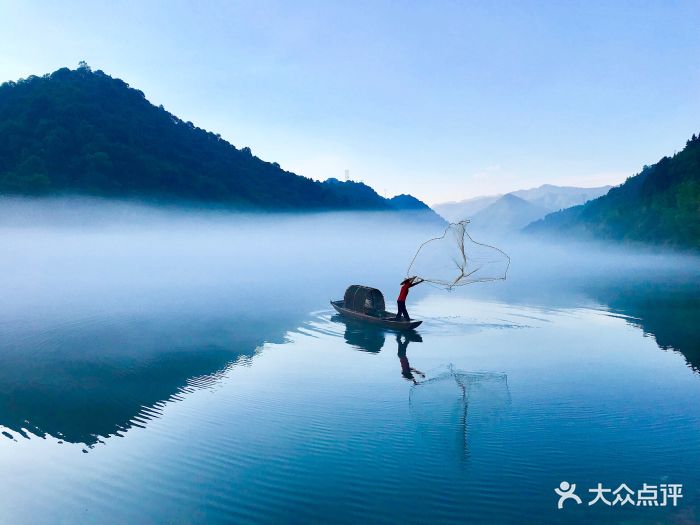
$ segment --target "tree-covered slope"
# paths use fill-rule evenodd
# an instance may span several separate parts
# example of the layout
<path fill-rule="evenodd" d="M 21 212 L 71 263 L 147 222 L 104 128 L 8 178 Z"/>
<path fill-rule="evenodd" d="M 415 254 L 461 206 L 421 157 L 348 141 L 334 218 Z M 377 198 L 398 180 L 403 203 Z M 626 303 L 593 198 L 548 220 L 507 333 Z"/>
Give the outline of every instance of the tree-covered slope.
<path fill-rule="evenodd" d="M 249 148 L 236 148 L 218 135 L 199 128 L 150 103 L 141 92 L 100 71 L 93 71 L 85 63 L 75 70 L 64 68 L 51 74 L 0 84 L 0 193 L 32 195 L 79 194 L 164 201 L 171 200 L 218 203 L 228 206 L 273 210 L 343 209 L 360 210 L 395 210 L 392 205 L 368 186 L 360 183 L 329 181 L 323 183 L 285 171 L 278 164 L 264 161 L 253 155 Z"/>
<path fill-rule="evenodd" d="M 626 241 L 636 241 L 685 248 L 700 249 L 700 137 L 693 135 L 683 150 L 672 157 L 665 157 L 652 166 L 645 166 L 641 173 L 631 177 L 622 185 L 611 189 L 607 194 L 585 204 L 550 214 L 543 219 L 529 225 L 524 231 L 534 233 L 549 233 L 590 235 L 603 239 Z"/>

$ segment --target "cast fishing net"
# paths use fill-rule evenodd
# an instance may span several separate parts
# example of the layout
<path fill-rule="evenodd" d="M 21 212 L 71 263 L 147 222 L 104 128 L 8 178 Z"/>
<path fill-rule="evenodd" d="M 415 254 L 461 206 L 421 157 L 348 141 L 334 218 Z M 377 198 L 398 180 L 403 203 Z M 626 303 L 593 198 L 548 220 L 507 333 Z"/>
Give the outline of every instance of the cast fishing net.
<path fill-rule="evenodd" d="M 427 240 L 419 247 L 410 264 L 407 271 L 407 276 L 417 276 L 433 286 L 450 290 L 456 287 L 478 282 L 505 280 L 510 263 L 510 257 L 499 248 L 475 241 L 469 234 L 467 230 L 468 220 L 450 224 L 445 230 L 442 236 Z"/>

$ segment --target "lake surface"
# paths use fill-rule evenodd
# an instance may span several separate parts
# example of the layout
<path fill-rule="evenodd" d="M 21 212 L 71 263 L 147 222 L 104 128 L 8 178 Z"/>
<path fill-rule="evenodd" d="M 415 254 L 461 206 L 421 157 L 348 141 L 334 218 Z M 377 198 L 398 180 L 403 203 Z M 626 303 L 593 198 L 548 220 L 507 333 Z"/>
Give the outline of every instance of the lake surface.
<path fill-rule="evenodd" d="M 391 305 L 414 248 L 431 233 L 426 226 L 387 224 L 378 232 L 375 219 L 329 216 L 254 219 L 241 217 L 146 217 L 129 211 L 129 222 L 79 221 L 60 224 L 6 222 L 0 233 L 6 254 L 0 264 L 0 424 L 0 523 L 358 523 L 700 523 L 700 278 L 696 259 L 571 247 L 547 251 L 524 242 L 505 244 L 514 262 L 506 282 L 470 285 L 451 294 L 422 285 L 411 291 L 408 310 L 425 323 L 407 337 L 342 321 L 330 308 L 327 300 L 341 298 L 345 287 L 355 282 L 382 287 Z M 605 487 L 682 484 L 682 499 L 663 507 L 587 505 L 598 482 Z M 563 480 L 576 484 L 581 506 L 569 501 L 558 511 L 555 490 Z M 418 371 L 407 377 L 403 357 Z"/>

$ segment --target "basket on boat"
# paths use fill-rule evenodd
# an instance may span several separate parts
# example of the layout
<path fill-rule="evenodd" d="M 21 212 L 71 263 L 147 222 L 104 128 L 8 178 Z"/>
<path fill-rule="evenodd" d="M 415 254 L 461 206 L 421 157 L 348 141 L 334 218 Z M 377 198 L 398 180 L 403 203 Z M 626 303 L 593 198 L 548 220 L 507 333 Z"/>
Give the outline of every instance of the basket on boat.
<path fill-rule="evenodd" d="M 383 295 L 380 290 L 374 288 L 358 285 L 352 285 L 347 288 L 344 297 L 344 307 L 350 310 L 370 315 L 381 316 L 385 311 L 385 303 Z"/>

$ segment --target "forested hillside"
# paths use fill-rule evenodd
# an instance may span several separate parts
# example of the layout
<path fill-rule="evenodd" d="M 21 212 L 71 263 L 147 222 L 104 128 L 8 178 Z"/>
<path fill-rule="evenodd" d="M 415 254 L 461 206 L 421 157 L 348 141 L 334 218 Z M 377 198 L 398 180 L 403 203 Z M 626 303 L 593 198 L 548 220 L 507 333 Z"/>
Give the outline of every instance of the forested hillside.
<path fill-rule="evenodd" d="M 396 206 L 365 184 L 332 180 L 320 182 L 283 170 L 278 164 L 258 159 L 248 147 L 237 148 L 218 135 L 199 128 L 150 103 L 142 92 L 100 71 L 93 71 L 84 63 L 76 70 L 64 68 L 51 74 L 0 84 L 0 193 L 30 195 L 80 194 L 107 197 L 150 199 L 157 201 L 174 200 L 217 203 L 233 207 L 272 210 L 396 210 Z"/>
<path fill-rule="evenodd" d="M 621 186 L 613 188 L 605 195 L 585 204 L 550 214 L 543 219 L 528 226 L 526 232 L 545 234 L 576 234 L 593 236 L 597 238 L 624 241 L 637 241 L 684 248 L 700 249 L 700 137 L 694 135 L 687 142 L 685 148 L 671 157 L 665 157 L 652 166 L 645 166 L 640 173 L 630 178 Z"/>

